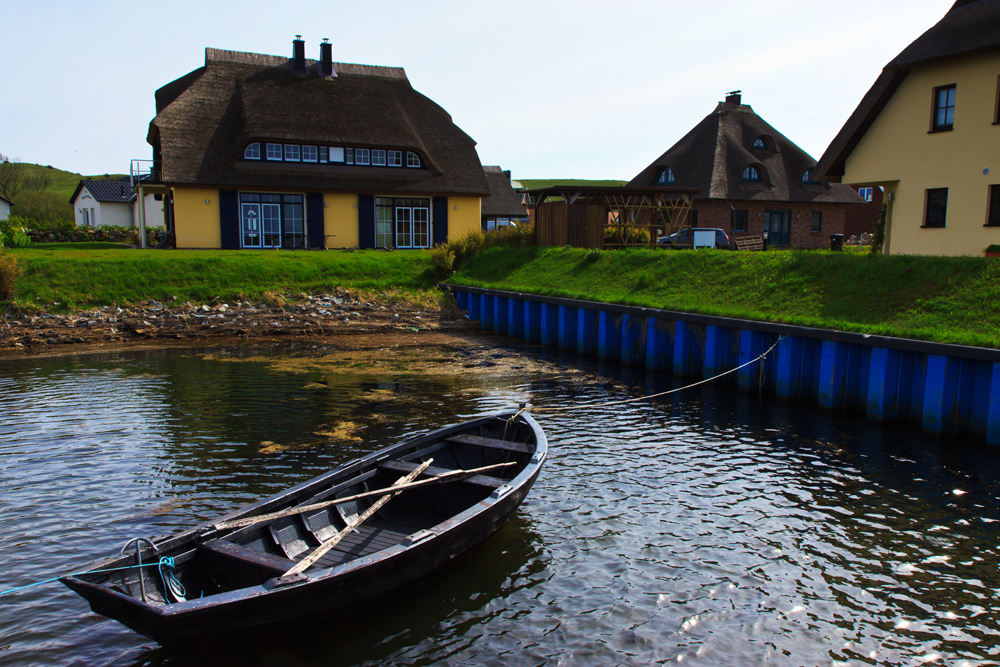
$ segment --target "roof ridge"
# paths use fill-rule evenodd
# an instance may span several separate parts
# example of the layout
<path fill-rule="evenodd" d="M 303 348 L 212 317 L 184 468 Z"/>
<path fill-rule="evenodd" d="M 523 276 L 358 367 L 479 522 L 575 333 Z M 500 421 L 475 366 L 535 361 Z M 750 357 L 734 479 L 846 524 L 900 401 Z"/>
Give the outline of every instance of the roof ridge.
<path fill-rule="evenodd" d="M 288 64 L 290 59 L 286 57 L 249 52 L 228 50 L 206 47 L 205 52 L 205 62 L 206 66 L 212 63 L 232 63 L 268 67 L 279 67 Z M 404 68 L 353 63 L 333 62 L 334 70 L 339 74 L 347 74 L 369 76 L 374 76 L 397 79 L 407 79 Z M 306 68 L 313 66 L 317 61 L 313 59 L 305 59 Z"/>

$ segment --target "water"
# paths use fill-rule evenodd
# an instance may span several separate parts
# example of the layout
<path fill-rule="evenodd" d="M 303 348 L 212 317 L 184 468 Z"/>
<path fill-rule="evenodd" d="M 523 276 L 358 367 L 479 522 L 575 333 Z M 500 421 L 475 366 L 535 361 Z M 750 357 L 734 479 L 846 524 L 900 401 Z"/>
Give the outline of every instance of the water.
<path fill-rule="evenodd" d="M 329 628 L 268 643 L 246 655 L 210 657 L 205 664 L 280 665 L 841 665 L 996 664 L 1000 650 L 997 556 L 1000 527 L 1000 467 L 996 449 L 958 439 L 943 440 L 713 387 L 648 401 L 605 407 L 583 406 L 662 392 L 675 381 L 632 369 L 489 338 L 424 347 L 375 340 L 362 350 L 249 348 L 205 352 L 184 350 L 0 361 L 0 591 L 74 571 L 118 549 L 130 537 L 159 535 L 193 525 L 412 433 L 529 400 L 539 408 L 576 407 L 572 413 L 535 413 L 550 439 L 550 458 L 524 506 L 500 532 L 457 566 L 378 610 Z M 90 613 L 87 604 L 56 582 L 0 597 L 0 665 L 190 665 L 119 625 Z"/>

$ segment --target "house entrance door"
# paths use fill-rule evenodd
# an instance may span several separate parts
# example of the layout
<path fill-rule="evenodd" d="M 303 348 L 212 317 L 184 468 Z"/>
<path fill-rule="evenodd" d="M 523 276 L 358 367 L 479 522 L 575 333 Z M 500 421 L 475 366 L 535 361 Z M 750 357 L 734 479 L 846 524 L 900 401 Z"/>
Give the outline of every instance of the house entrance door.
<path fill-rule="evenodd" d="M 779 246 L 786 246 L 790 245 L 790 211 L 769 211 L 766 213 L 767 219 L 768 245 Z"/>

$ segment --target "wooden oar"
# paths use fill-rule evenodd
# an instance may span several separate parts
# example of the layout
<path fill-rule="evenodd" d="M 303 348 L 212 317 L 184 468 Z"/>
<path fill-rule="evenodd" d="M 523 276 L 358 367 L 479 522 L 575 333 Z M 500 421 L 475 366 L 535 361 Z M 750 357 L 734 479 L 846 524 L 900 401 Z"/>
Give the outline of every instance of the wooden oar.
<path fill-rule="evenodd" d="M 277 512 L 238 519 L 213 525 L 216 530 L 235 529 L 266 521 L 274 520 L 294 515 L 385 493 L 387 489 L 383 488 L 314 504 L 294 507 Z M 424 480 L 413 482 L 404 486 L 395 487 L 401 491 L 435 483 L 441 483 L 458 480 L 469 476 L 512 465 L 517 465 L 516 460 L 472 469 L 453 470 Z"/>
<path fill-rule="evenodd" d="M 399 487 L 408 484 L 425 471 L 431 464 L 434 459 L 430 459 L 387 488 L 392 492 L 383 496 L 373 504 L 354 521 L 331 538 L 320 545 L 310 554 L 285 573 L 283 577 L 293 576 L 301 573 L 310 567 L 345 537 L 374 514 L 391 499 L 402 491 Z"/>

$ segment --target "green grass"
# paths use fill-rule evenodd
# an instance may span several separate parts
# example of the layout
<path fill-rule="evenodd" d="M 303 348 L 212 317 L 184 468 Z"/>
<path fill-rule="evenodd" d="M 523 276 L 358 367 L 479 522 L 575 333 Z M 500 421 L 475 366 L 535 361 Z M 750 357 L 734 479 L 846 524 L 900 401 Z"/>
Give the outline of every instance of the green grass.
<path fill-rule="evenodd" d="M 530 247 L 526 248 L 494 248 L 467 261 L 448 282 L 466 285 L 847 331 L 1000 348 L 1000 261 L 974 257 L 872 256 L 850 252 L 812 251 L 773 251 L 764 253 L 633 249 L 614 251 Z M 149 299 L 202 303 L 218 299 L 269 300 L 280 294 L 293 298 L 302 293 L 346 291 L 429 305 L 442 304 L 442 294 L 437 291 L 429 251 L 310 251 L 137 250 L 111 244 L 41 244 L 7 251 L 24 269 L 12 300 L 16 307 L 61 311 L 93 306 L 135 303 Z"/>
<path fill-rule="evenodd" d="M 619 187 L 626 185 L 628 181 L 618 180 L 599 180 L 577 179 L 514 179 L 521 183 L 526 189 L 532 189 L 559 185 L 584 186 Z"/>
<path fill-rule="evenodd" d="M 439 303 L 440 293 L 436 289 L 428 252 L 395 252 L 373 251 L 344 252 L 177 250 L 162 251 L 125 249 L 109 244 L 85 244 L 112 246 L 103 249 L 80 248 L 81 244 L 40 244 L 26 248 L 8 250 L 24 269 L 12 302 L 19 307 L 63 311 L 92 306 L 129 304 L 149 299 L 202 303 L 218 298 L 227 301 L 238 299 L 255 300 L 271 298 L 278 293 L 296 297 L 301 293 L 318 293 L 341 290 L 370 294 L 383 294 L 387 300 L 402 300 L 419 303 Z"/>
<path fill-rule="evenodd" d="M 48 182 L 46 191 L 57 195 L 67 202 L 72 195 L 80 180 L 116 180 L 123 177 L 123 174 L 109 174 L 85 176 L 77 173 L 62 170 L 57 168 L 28 163 L 22 163 L 22 167 L 30 174 L 42 174 Z"/>
<path fill-rule="evenodd" d="M 971 257 L 874 257 L 862 254 L 826 251 L 783 251 L 760 253 L 709 251 L 671 251 L 640 249 L 601 252 L 567 248 L 493 249 L 463 267 L 449 282 L 467 285 L 754 320 L 778 322 L 838 330 L 1000 348 L 1000 262 Z"/>

